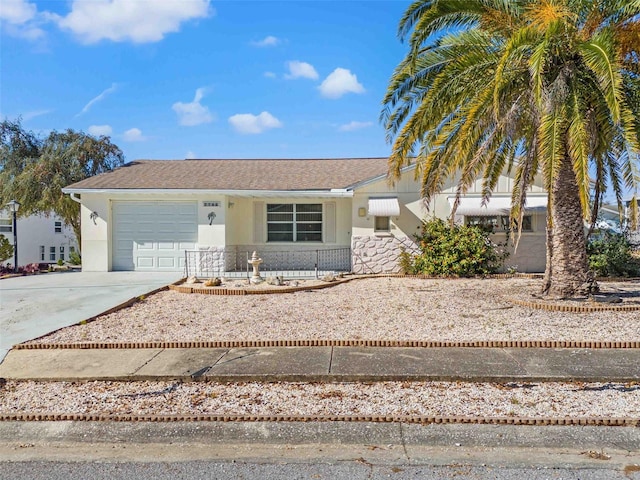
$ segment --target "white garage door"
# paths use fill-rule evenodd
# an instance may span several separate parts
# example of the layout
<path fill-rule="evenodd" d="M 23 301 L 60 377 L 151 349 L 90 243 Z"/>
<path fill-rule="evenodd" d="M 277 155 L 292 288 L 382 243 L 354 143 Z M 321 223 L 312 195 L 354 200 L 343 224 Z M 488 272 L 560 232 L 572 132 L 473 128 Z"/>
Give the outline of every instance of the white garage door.
<path fill-rule="evenodd" d="M 197 241 L 197 202 L 113 202 L 113 270 L 151 270 L 180 271 L 184 269 L 184 251 L 194 249 Z"/>

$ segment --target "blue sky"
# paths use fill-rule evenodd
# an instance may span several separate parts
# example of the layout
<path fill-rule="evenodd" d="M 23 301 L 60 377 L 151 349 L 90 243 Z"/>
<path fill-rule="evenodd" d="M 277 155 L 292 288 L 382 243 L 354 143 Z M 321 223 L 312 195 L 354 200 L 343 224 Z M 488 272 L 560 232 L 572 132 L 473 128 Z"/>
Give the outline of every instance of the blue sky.
<path fill-rule="evenodd" d="M 396 36 L 397 23 L 410 1 L 317 1 L 110 0 L 0 0 L 1 37 L 0 118 L 23 116 L 23 127 L 42 133 L 70 128 L 96 134 L 107 134 L 124 151 L 127 161 L 141 158 L 164 159 L 197 158 L 308 158 L 388 156 L 390 149 L 378 119 L 388 80 L 407 50 Z"/>

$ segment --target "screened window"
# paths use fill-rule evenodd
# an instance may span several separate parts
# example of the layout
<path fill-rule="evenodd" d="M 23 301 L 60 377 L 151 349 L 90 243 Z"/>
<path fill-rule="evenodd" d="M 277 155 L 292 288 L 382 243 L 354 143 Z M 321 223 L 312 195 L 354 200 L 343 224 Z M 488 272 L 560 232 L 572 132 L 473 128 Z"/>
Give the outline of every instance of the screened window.
<path fill-rule="evenodd" d="M 61 245 L 59 249 L 59 258 L 64 261 L 65 257 L 65 247 Z"/>
<path fill-rule="evenodd" d="M 62 233 L 62 222 L 60 221 L 55 221 L 54 227 L 55 231 L 55 233 Z"/>
<path fill-rule="evenodd" d="M 323 222 L 322 213 L 322 204 L 267 204 L 267 242 L 322 242 L 322 226 Z"/>
<path fill-rule="evenodd" d="M 42 245 L 39 247 L 40 255 L 40 259 L 41 261 L 45 261 L 45 247 L 46 246 Z"/>
<path fill-rule="evenodd" d="M 49 250 L 50 254 L 50 261 L 55 261 L 56 259 L 56 250 L 55 246 L 51 246 Z"/>
<path fill-rule="evenodd" d="M 389 232 L 390 230 L 390 217 L 388 216 L 376 216 L 374 220 L 374 231 L 379 232 Z"/>
<path fill-rule="evenodd" d="M 467 225 L 476 225 L 496 231 L 506 231 L 509 227 L 509 216 L 466 216 L 465 221 Z M 528 232 L 533 231 L 532 222 L 532 215 L 525 215 L 523 217 L 522 232 Z"/>
<path fill-rule="evenodd" d="M 12 231 L 12 219 L 0 219 L 0 233 L 11 233 Z"/>

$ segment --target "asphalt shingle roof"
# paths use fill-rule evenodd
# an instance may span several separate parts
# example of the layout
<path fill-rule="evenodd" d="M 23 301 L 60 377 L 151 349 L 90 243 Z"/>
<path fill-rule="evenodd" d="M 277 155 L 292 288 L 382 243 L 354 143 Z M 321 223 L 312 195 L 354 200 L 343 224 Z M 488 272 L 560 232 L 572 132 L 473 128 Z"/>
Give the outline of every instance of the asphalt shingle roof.
<path fill-rule="evenodd" d="M 358 158 L 356 159 L 306 159 L 206 160 L 139 160 L 131 162 L 113 171 L 91 177 L 66 187 L 68 189 L 184 189 L 207 190 L 279 190 L 286 191 L 342 189 L 372 178 L 387 175 L 387 158 Z"/>

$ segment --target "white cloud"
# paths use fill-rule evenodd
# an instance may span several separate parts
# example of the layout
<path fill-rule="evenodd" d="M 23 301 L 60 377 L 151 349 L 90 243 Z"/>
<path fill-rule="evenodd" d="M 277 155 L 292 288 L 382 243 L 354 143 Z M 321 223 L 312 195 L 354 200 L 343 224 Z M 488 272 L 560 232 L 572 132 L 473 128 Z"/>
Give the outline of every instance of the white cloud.
<path fill-rule="evenodd" d="M 129 142 L 135 142 L 144 141 L 148 138 L 142 135 L 142 131 L 140 129 L 136 128 L 132 128 L 124 132 L 123 136 L 123 140 Z"/>
<path fill-rule="evenodd" d="M 50 110 L 43 110 L 33 111 L 27 112 L 22 115 L 22 119 L 25 123 L 26 122 L 34 118 L 48 114 L 54 111 L 49 109 Z"/>
<path fill-rule="evenodd" d="M 198 88 L 195 93 L 194 100 L 189 103 L 177 102 L 172 105 L 172 108 L 178 116 L 179 124 L 183 126 L 195 126 L 205 123 L 209 123 L 213 121 L 213 116 L 210 112 L 208 107 L 204 106 L 200 103 L 206 92 L 206 88 Z"/>
<path fill-rule="evenodd" d="M 112 133 L 112 127 L 109 125 L 92 125 L 88 128 L 88 132 L 90 135 L 99 136 L 110 136 Z"/>
<path fill-rule="evenodd" d="M 305 62 L 295 61 L 290 61 L 286 63 L 290 73 L 285 74 L 285 78 L 290 79 L 305 78 L 316 80 L 320 77 L 314 67 L 310 64 Z"/>
<path fill-rule="evenodd" d="M 264 76 L 267 78 L 276 78 L 276 74 L 272 72 L 268 71 L 264 73 Z"/>
<path fill-rule="evenodd" d="M 16 25 L 23 24 L 34 18 L 37 12 L 37 8 L 35 4 L 27 2 L 26 0 L 2 0 L 2 4 L 0 10 L 0 20 Z"/>
<path fill-rule="evenodd" d="M 248 114 L 237 114 L 232 116 L 227 119 L 237 132 L 244 134 L 259 134 L 269 129 L 282 127 L 283 124 L 275 117 L 268 112 L 264 111 L 258 115 Z"/>
<path fill-rule="evenodd" d="M 270 47 L 279 45 L 281 42 L 281 40 L 274 36 L 270 35 L 259 41 L 257 41 L 251 42 L 251 45 L 258 47 Z"/>
<path fill-rule="evenodd" d="M 112 86 L 106 89 L 97 96 L 90 100 L 76 116 L 76 117 L 81 115 L 85 113 L 96 103 L 104 99 L 108 95 L 113 92 L 117 89 L 117 85 L 115 82 Z"/>
<path fill-rule="evenodd" d="M 103 40 L 110 40 L 115 42 L 130 41 L 137 43 L 143 43 L 154 42 L 162 40 L 166 34 L 179 31 L 182 23 L 193 19 L 204 18 L 215 12 L 210 7 L 210 0 L 157 0 L 151 1 L 129 0 L 74 0 L 71 6 L 71 12 L 64 17 L 54 16 L 60 28 L 68 30 L 75 34 L 82 42 L 93 43 Z"/>
<path fill-rule="evenodd" d="M 12 36 L 22 38 L 33 41 L 40 39 L 45 35 L 44 31 L 36 25 L 42 20 L 38 14 L 37 7 L 34 3 L 30 3 L 26 0 L 2 0 L 0 7 L 0 23 L 3 31 Z"/>
<path fill-rule="evenodd" d="M 359 94 L 365 92 L 363 85 L 358 82 L 356 75 L 351 73 L 350 70 L 342 68 L 336 68 L 322 83 L 318 88 L 323 96 L 327 98 L 336 99 L 347 93 L 355 93 Z"/>
<path fill-rule="evenodd" d="M 350 123 L 341 125 L 338 129 L 339 131 L 343 131 L 345 132 L 357 130 L 369 127 L 373 125 L 373 122 L 365 122 L 351 121 Z"/>
<path fill-rule="evenodd" d="M 193 159 L 197 158 L 196 154 L 192 151 L 190 150 L 186 153 L 185 158 L 188 159 Z"/>

